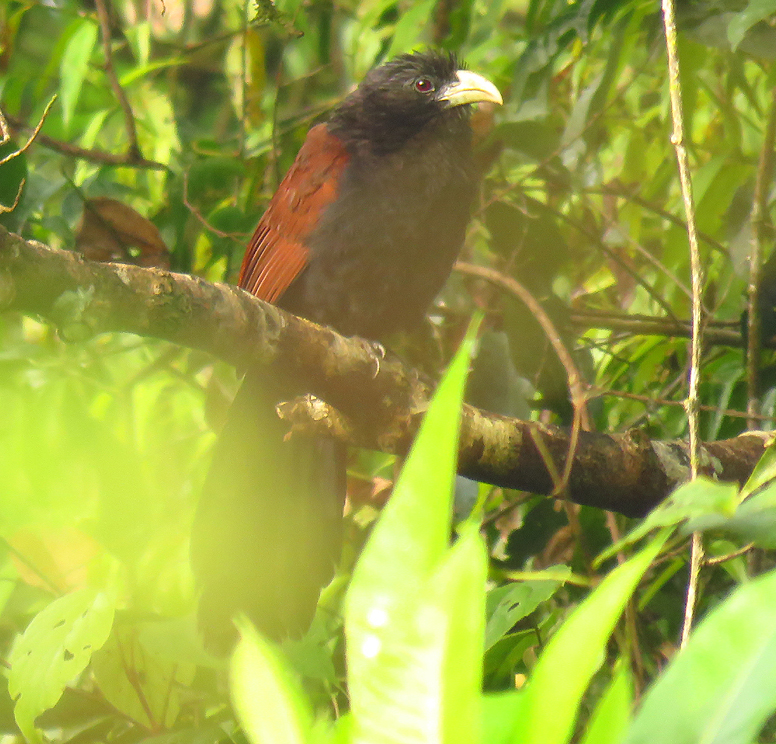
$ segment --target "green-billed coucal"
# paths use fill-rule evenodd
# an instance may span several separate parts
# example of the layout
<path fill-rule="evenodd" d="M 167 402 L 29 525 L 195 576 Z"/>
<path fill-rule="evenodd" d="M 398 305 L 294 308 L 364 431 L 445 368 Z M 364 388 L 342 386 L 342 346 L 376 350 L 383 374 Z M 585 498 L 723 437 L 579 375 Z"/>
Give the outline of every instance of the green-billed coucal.
<path fill-rule="evenodd" d="M 368 73 L 361 84 L 332 112 L 327 122 L 313 127 L 292 166 L 273 197 L 247 248 L 238 286 L 293 313 L 333 327 L 344 334 L 376 339 L 419 323 L 448 276 L 463 240 L 477 186 L 471 151 L 470 103 L 502 101 L 497 88 L 483 77 L 459 67 L 453 55 L 425 52 L 400 56 Z M 275 415 L 278 401 L 304 391 L 304 381 L 276 380 L 265 370 L 248 370 L 217 443 L 192 533 L 192 563 L 201 591 L 199 621 L 208 643 L 223 648 L 233 636 L 232 615 L 243 610 L 265 634 L 276 639 L 303 634 L 312 619 L 321 587 L 330 580 L 340 549 L 345 478 L 345 448 L 332 441 L 287 435 L 289 427 Z"/>

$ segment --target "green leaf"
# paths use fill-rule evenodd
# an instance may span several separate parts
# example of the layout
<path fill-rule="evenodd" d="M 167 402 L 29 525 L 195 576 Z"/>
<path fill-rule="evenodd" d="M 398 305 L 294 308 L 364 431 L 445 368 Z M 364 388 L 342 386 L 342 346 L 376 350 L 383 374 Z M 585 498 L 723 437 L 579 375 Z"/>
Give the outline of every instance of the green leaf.
<path fill-rule="evenodd" d="M 132 50 L 132 52 L 138 67 L 142 67 L 148 64 L 150 54 L 151 36 L 152 30 L 150 21 L 139 21 L 127 27 L 124 32 Z M 122 85 L 126 84 L 122 80 Z"/>
<path fill-rule="evenodd" d="M 389 59 L 399 54 L 411 51 L 415 47 L 427 28 L 429 17 L 436 4 L 436 0 L 423 0 L 418 3 L 410 5 L 408 10 L 402 14 L 396 25 L 390 47 L 387 55 Z"/>
<path fill-rule="evenodd" d="M 617 744 L 626 730 L 631 718 L 631 710 L 633 699 L 633 685 L 627 661 L 621 661 L 613 679 L 604 695 L 599 702 L 592 715 L 580 744 Z"/>
<path fill-rule="evenodd" d="M 424 631 L 429 638 L 429 652 L 443 654 L 443 664 L 439 671 L 441 686 L 442 737 L 440 741 L 467 744 L 481 740 L 481 714 L 482 665 L 485 616 L 485 586 L 487 578 L 488 560 L 487 552 L 479 531 L 479 524 L 467 525 L 431 583 L 430 596 L 438 605 L 444 624 L 429 633 L 426 619 L 420 616 L 419 621 L 425 625 Z"/>
<path fill-rule="evenodd" d="M 699 477 L 680 486 L 627 535 L 617 543 L 601 553 L 595 561 L 598 565 L 618 552 L 624 547 L 640 540 L 653 530 L 660 527 L 674 526 L 689 520 L 688 531 L 701 530 L 723 525 L 734 515 L 739 500 L 737 484 L 713 481 L 705 477 Z"/>
<path fill-rule="evenodd" d="M 13 647 L 10 657 L 9 691 L 15 702 L 14 714 L 19 728 L 29 741 L 39 741 L 40 737 L 34 726 L 35 719 L 58 702 L 66 686 L 86 668 L 94 652 L 107 641 L 113 622 L 115 606 L 109 594 L 89 589 L 83 589 L 56 599 L 35 616 Z"/>
<path fill-rule="evenodd" d="M 196 669 L 191 653 L 186 654 L 184 648 L 193 649 L 191 629 L 182 624 L 157 622 L 137 624 L 126 632 L 118 627 L 107 643 L 93 656 L 91 668 L 94 680 L 107 702 L 130 718 L 150 729 L 169 728 L 175 724 L 183 704 L 189 701 L 185 691 L 193 681 Z"/>
<path fill-rule="evenodd" d="M 292 675 L 285 661 L 275 647 L 261 637 L 249 622 L 243 618 L 237 621 L 241 637 L 232 656 L 230 671 L 230 687 L 233 706 L 246 737 L 251 744 L 302 744 L 311 740 L 313 716 L 301 688 Z"/>
<path fill-rule="evenodd" d="M 353 721 L 352 714 L 348 712 L 336 719 L 333 724 L 325 734 L 319 733 L 320 729 L 318 727 L 314 732 L 313 740 L 314 744 L 351 744 L 352 740 L 352 733 Z"/>
<path fill-rule="evenodd" d="M 425 581 L 448 550 L 461 402 L 473 341 L 470 333 L 450 366 L 435 395 L 391 497 L 362 554 L 354 573 L 346 599 L 346 620 L 349 624 L 349 634 L 357 647 L 363 633 L 371 635 L 373 622 L 366 619 L 374 614 L 387 615 L 395 603 L 425 587 Z"/>
<path fill-rule="evenodd" d="M 754 542 L 760 547 L 769 548 L 776 548 L 776 483 L 772 483 L 748 498 L 739 506 L 735 514 L 724 526 L 726 531 L 735 535 L 742 540 Z"/>
<path fill-rule="evenodd" d="M 479 740 L 481 671 L 484 630 L 484 602 L 487 556 L 476 525 L 465 526 L 456 545 L 448 550 L 461 400 L 474 337 L 473 326 L 438 389 L 395 489 L 357 565 L 346 600 L 345 618 L 350 690 L 355 742 L 460 742 L 464 744 Z"/>
<path fill-rule="evenodd" d="M 643 550 L 611 572 L 596 590 L 570 616 L 551 640 L 542 654 L 531 676 L 526 693 L 525 714 L 521 728 L 514 741 L 523 744 L 565 744 L 571 737 L 579 704 L 592 676 L 603 662 L 606 643 L 627 601 L 644 573 L 662 548 L 668 533 L 664 531 L 650 542 Z"/>
<path fill-rule="evenodd" d="M 485 646 L 486 650 L 490 648 L 521 619 L 531 613 L 543 602 L 550 598 L 563 582 L 559 580 L 547 580 L 543 581 L 527 581 L 511 583 L 493 590 L 489 592 L 487 600 L 488 608 L 488 618 L 485 635 Z"/>
<path fill-rule="evenodd" d="M 65 127 L 69 128 L 88 68 L 88 64 L 97 38 L 97 27 L 91 20 L 83 19 L 69 40 L 64 51 L 60 65 L 60 88 L 59 92 L 61 100 Z"/>
<path fill-rule="evenodd" d="M 770 481 L 776 479 L 776 439 L 769 445 L 761 457 L 741 490 L 740 496 L 740 500 L 743 501 L 756 491 L 764 486 Z"/>
<path fill-rule="evenodd" d="M 625 741 L 629 744 L 658 741 L 663 744 L 751 744 L 765 721 L 776 708 L 776 570 L 738 588 L 721 606 L 713 610 L 695 631 L 685 649 L 678 653 L 662 676 L 647 694 Z"/>
<path fill-rule="evenodd" d="M 430 578 L 424 592 L 394 610 L 391 624 L 381 633 L 366 637 L 363 648 L 355 650 L 374 660 L 367 677 L 359 678 L 351 662 L 350 688 L 355 730 L 354 741 L 429 744 L 436 742 L 469 744 L 480 740 L 481 714 L 482 656 L 484 628 L 484 590 L 487 573 L 487 555 L 477 528 L 471 524 Z"/>
<path fill-rule="evenodd" d="M 776 11 L 776 1 L 772 0 L 750 0 L 746 8 L 741 11 L 731 14 L 731 19 L 727 29 L 727 37 L 734 52 L 749 30 L 753 26 L 760 21 L 772 16 Z"/>
<path fill-rule="evenodd" d="M 169 68 L 183 65 L 186 61 L 176 58 L 167 58 L 169 59 L 155 60 L 131 69 L 124 74 L 119 81 L 123 88 L 131 86 L 143 78 L 155 72 Z"/>
<path fill-rule="evenodd" d="M 487 744 L 510 744 L 513 740 L 513 733 L 519 724 L 520 719 L 523 714 L 526 697 L 524 691 L 512 690 L 506 692 L 485 694 L 483 698 L 483 732 L 482 741 Z"/>

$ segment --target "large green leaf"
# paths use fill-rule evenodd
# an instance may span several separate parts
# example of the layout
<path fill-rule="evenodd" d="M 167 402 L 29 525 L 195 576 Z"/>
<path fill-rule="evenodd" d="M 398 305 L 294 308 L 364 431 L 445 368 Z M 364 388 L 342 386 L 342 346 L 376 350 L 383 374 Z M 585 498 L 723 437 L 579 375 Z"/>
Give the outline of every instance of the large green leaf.
<path fill-rule="evenodd" d="M 470 336 L 462 346 L 435 394 L 417 438 L 404 466 L 393 493 L 355 569 L 347 597 L 346 614 L 351 635 L 362 631 L 370 613 L 388 613 L 393 604 L 421 588 L 448 548 L 452 507 L 452 490 L 454 482 L 461 400 L 473 342 Z"/>
<path fill-rule="evenodd" d="M 741 490 L 740 497 L 742 501 L 746 499 L 765 485 L 776 479 L 776 442 L 771 442 L 761 457 Z"/>
<path fill-rule="evenodd" d="M 628 599 L 642 576 L 659 552 L 667 536 L 667 532 L 662 532 L 641 551 L 609 574 L 603 582 L 568 619 L 547 646 L 531 676 L 526 694 L 524 718 L 514 740 L 520 744 L 565 744 L 572 734 L 579 704 L 592 676 L 603 662 L 606 643 Z"/>
<path fill-rule="evenodd" d="M 610 685 L 594 710 L 583 738 L 579 744 L 615 744 L 619 742 L 630 721 L 633 698 L 633 685 L 627 662 L 621 662 Z"/>
<path fill-rule="evenodd" d="M 659 742 L 663 744 L 751 744 L 764 722 L 776 709 L 776 570 L 741 587 L 698 626 L 686 648 L 679 653 L 649 692 L 624 742 L 631 744 Z"/>
<path fill-rule="evenodd" d="M 354 741 L 429 744 L 436 742 L 470 742 L 479 739 L 481 664 L 483 646 L 486 555 L 476 528 L 468 527 L 452 550 L 448 550 L 461 398 L 474 339 L 470 332 L 438 389 L 393 495 L 359 561 L 346 600 L 345 618 L 351 701 L 354 720 Z"/>
<path fill-rule="evenodd" d="M 189 701 L 185 691 L 194 679 L 196 667 L 192 660 L 190 649 L 187 657 L 176 649 L 176 644 L 183 645 L 187 640 L 180 627 L 167 627 L 167 642 L 164 646 L 158 643 L 166 639 L 157 627 L 157 643 L 147 643 L 147 629 L 137 624 L 128 632 L 123 632 L 123 628 L 117 628 L 107 643 L 93 656 L 91 670 L 94 681 L 107 702 L 133 720 L 152 730 L 171 727 L 176 723 L 182 705 Z M 194 648 L 189 638 L 189 649 Z M 138 694 L 138 683 L 143 696 Z"/>
<path fill-rule="evenodd" d="M 69 683 L 73 682 L 86 667 L 95 651 L 103 645 L 109 636 L 113 622 L 115 606 L 110 594 L 89 589 L 84 589 L 60 597 L 35 616 L 14 646 L 10 656 L 9 692 L 15 701 L 14 715 L 19 728 L 29 741 L 40 741 L 40 736 L 35 727 L 35 718 L 55 705 Z"/>
<path fill-rule="evenodd" d="M 409 5 L 407 11 L 403 13 L 395 27 L 392 41 L 388 53 L 388 58 L 411 51 L 418 43 L 428 24 L 429 17 L 436 5 L 436 0 L 423 0 Z"/>
<path fill-rule="evenodd" d="M 241 618 L 238 622 L 241 636 L 233 655 L 230 670 L 230 688 L 234 708 L 243 730 L 250 744 L 302 744 L 310 739 L 312 728 L 312 716 L 309 706 L 298 684 L 294 679 L 286 662 L 272 645 L 261 637 L 248 621 Z"/>

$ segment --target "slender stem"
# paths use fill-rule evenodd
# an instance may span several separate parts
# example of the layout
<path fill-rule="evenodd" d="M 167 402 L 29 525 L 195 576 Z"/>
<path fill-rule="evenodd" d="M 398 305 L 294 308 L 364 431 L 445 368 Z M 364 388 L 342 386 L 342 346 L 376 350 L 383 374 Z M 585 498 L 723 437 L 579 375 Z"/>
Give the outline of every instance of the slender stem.
<path fill-rule="evenodd" d="M 100 24 L 105 60 L 104 66 L 106 74 L 124 114 L 125 125 L 129 141 L 128 153 L 131 160 L 142 160 L 142 154 L 139 146 L 134 116 L 128 100 L 115 72 L 112 55 L 110 21 L 108 11 L 104 0 L 95 0 L 95 5 Z"/>
<path fill-rule="evenodd" d="M 569 390 L 574 408 L 579 411 L 580 422 L 583 429 L 588 431 L 592 428 L 586 406 L 587 395 L 585 382 L 570 353 L 565 347 L 555 326 L 542 306 L 525 287 L 512 277 L 491 269 L 459 261 L 455 265 L 456 270 L 461 273 L 482 278 L 504 289 L 520 299 L 527 307 L 536 319 L 566 372 Z"/>
<path fill-rule="evenodd" d="M 673 0 L 662 0 L 663 15 L 668 59 L 669 83 L 673 128 L 671 139 L 676 152 L 683 200 L 686 217 L 690 252 L 692 297 L 692 325 L 691 354 L 687 397 L 685 403 L 689 426 L 689 450 L 691 479 L 696 478 L 699 472 L 701 444 L 699 434 L 699 385 L 703 335 L 704 315 L 702 301 L 704 278 L 695 219 L 689 160 L 684 140 L 684 129 L 674 4 Z M 692 625 L 697 597 L 700 570 L 703 560 L 703 547 L 700 533 L 694 533 L 692 541 L 690 573 L 688 581 L 684 620 L 681 639 L 682 647 L 687 643 Z"/>

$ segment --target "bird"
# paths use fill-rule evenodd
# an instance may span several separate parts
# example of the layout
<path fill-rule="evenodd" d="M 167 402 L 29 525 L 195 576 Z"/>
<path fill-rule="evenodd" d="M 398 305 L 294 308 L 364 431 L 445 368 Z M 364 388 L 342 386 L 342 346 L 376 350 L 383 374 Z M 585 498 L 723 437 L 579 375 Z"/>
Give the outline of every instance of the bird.
<path fill-rule="evenodd" d="M 398 56 L 368 72 L 359 85 L 332 110 L 327 120 L 311 127 L 297 156 L 268 205 L 246 249 L 237 284 L 244 290 L 289 312 L 344 333 L 376 341 L 419 324 L 446 280 L 463 243 L 480 179 L 472 157 L 471 103 L 503 103 L 495 84 L 460 65 L 452 54 L 428 50 Z M 288 427 L 275 413 L 278 402 L 305 391 L 303 380 L 279 379 L 264 368 L 247 370 L 216 443 L 192 527 L 191 556 L 193 573 L 200 590 L 198 621 L 206 646 L 223 652 L 234 640 L 233 615 L 244 612 L 268 638 L 278 641 L 303 635 L 311 623 L 322 587 L 331 581 L 341 550 L 345 488 L 345 446 L 321 437 L 289 436 Z"/>

